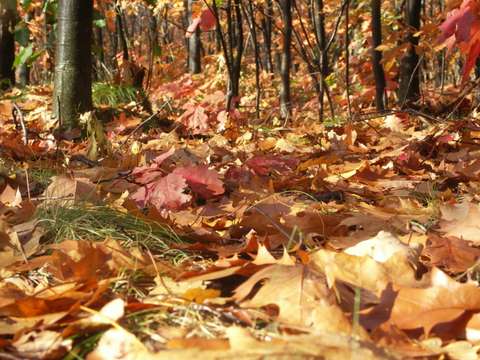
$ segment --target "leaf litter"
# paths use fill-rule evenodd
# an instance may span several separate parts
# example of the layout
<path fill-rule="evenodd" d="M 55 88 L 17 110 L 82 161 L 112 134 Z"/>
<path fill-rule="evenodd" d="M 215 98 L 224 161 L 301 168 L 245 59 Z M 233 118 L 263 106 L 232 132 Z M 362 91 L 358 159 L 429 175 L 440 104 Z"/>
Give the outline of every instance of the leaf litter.
<path fill-rule="evenodd" d="M 364 359 L 391 359 L 447 356 L 454 359 L 477 358 L 480 324 L 478 193 L 479 158 L 471 135 L 478 127 L 471 119 L 426 126 L 415 117 L 377 119 L 330 128 L 297 123 L 293 128 L 265 131 L 243 122 L 246 113 L 222 114 L 223 94 L 214 93 L 198 102 L 187 100 L 184 93 L 200 91 L 194 80 L 183 78 L 162 87 L 177 107 L 186 109 L 174 129 L 130 133 L 140 121 L 123 113 L 105 127 L 111 151 L 93 162 L 82 158 L 92 151 L 89 141 L 35 139 L 25 146 L 12 126 L 1 139 L 2 163 L 0 198 L 0 351 L 14 358 L 161 359 L 200 356 L 205 359 L 222 357 L 275 358 L 283 357 L 345 359 L 354 355 Z M 52 126 L 37 112 L 29 114 L 28 123 L 47 134 Z M 40 88 L 35 96 L 37 106 L 49 106 L 48 91 Z M 198 26 L 211 26 L 208 13 Z M 38 169 L 53 169 L 44 179 Z M 63 161 L 54 155 L 61 150 Z"/>

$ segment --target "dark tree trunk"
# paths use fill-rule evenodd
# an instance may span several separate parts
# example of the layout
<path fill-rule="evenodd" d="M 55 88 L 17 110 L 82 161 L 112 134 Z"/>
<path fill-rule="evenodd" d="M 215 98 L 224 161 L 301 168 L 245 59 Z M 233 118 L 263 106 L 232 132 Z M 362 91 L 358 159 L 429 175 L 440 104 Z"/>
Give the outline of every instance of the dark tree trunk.
<path fill-rule="evenodd" d="M 24 62 L 24 63 L 20 64 L 19 68 L 18 69 L 18 82 L 21 87 L 23 87 L 27 86 L 30 82 L 30 64 L 28 64 Z M 20 44 L 24 47 L 28 46 L 28 45 L 30 41 L 30 33 L 27 27 L 25 25 L 25 38 L 22 39 L 23 43 L 23 45 L 21 41 Z M 31 12 L 27 9 L 25 14 L 24 17 L 24 21 L 26 25 L 31 19 Z"/>
<path fill-rule="evenodd" d="M 103 67 L 105 62 L 104 47 L 104 43 L 103 30 L 102 28 L 97 26 L 94 30 L 95 40 L 95 50 L 94 52 L 97 57 L 97 61 L 95 63 L 96 65 L 94 71 L 94 76 L 96 81 L 97 81 L 101 80 L 102 68 Z"/>
<path fill-rule="evenodd" d="M 399 96 L 400 106 L 404 106 L 408 103 L 412 103 L 418 100 L 420 96 L 419 56 L 417 55 L 415 47 L 418 45 L 418 37 L 414 37 L 414 33 L 420 29 L 422 4 L 422 0 L 406 0 L 405 13 L 406 24 L 409 26 L 409 33 L 407 40 L 410 46 L 400 65 L 400 80 Z"/>
<path fill-rule="evenodd" d="M 381 63 L 382 57 L 382 53 L 376 50 L 377 47 L 381 45 L 382 41 L 381 22 L 381 0 L 372 0 L 371 4 L 372 12 L 372 64 L 375 81 L 376 93 L 375 100 L 377 111 L 385 111 L 385 76 L 383 66 Z"/>
<path fill-rule="evenodd" d="M 120 43 L 122 47 L 122 57 L 124 61 L 128 61 L 129 59 L 129 55 L 127 39 L 126 30 L 126 25 L 124 21 L 123 12 L 121 8 L 119 3 L 117 2 L 115 7 L 116 15 L 116 25 L 117 35 Z"/>
<path fill-rule="evenodd" d="M 280 74 L 281 78 L 280 99 L 280 112 L 283 119 L 289 119 L 291 105 L 290 84 L 291 53 L 292 25 L 292 14 L 291 10 L 292 6 L 292 0 L 279 0 L 281 9 L 284 27 L 283 30 L 283 47 L 281 57 L 281 68 Z"/>
<path fill-rule="evenodd" d="M 13 67 L 15 57 L 14 34 L 13 34 L 16 18 L 16 0 L 0 0 L 0 88 L 4 89 L 15 83 L 15 73 Z"/>
<path fill-rule="evenodd" d="M 56 115 L 62 128 L 67 129 L 77 127 L 79 114 L 92 109 L 92 55 L 91 57 L 93 0 L 60 0 L 58 12 L 58 28 L 56 56 L 54 103 Z"/>
<path fill-rule="evenodd" d="M 249 0 L 247 6 L 247 15 L 248 13 L 247 19 L 253 44 L 254 49 L 255 61 L 255 73 L 256 95 L 256 100 L 255 104 L 256 114 L 257 119 L 259 118 L 260 114 L 261 86 L 260 83 L 260 65 L 261 67 L 260 58 L 260 52 L 258 44 L 257 37 L 255 15 L 252 0 Z"/>
<path fill-rule="evenodd" d="M 201 50 L 200 33 L 200 29 L 197 27 L 196 31 L 188 38 L 188 69 L 191 74 L 196 74 L 201 72 Z M 189 25 L 192 21 L 192 10 L 193 0 L 187 0 L 187 21 Z"/>
<path fill-rule="evenodd" d="M 231 66 L 231 75 L 228 82 L 227 105 L 227 109 L 229 110 L 234 107 L 238 107 L 238 100 L 240 92 L 240 86 L 241 64 L 244 49 L 243 44 L 244 40 L 243 33 L 243 19 L 241 11 L 241 4 L 240 0 L 234 0 L 234 15 L 235 23 L 229 19 L 229 23 L 231 24 L 230 40 Z M 234 55 L 234 49 L 236 50 Z"/>
<path fill-rule="evenodd" d="M 265 0 L 264 15 L 262 19 L 263 42 L 264 52 L 264 66 L 265 70 L 269 73 L 273 73 L 272 48 L 272 29 L 273 7 L 272 0 Z"/>
<path fill-rule="evenodd" d="M 329 73 L 328 54 L 326 47 L 327 43 L 325 31 L 325 20 L 323 0 L 314 0 L 313 5 L 313 17 L 315 33 L 316 38 L 319 63 L 318 64 L 318 70 L 320 73 L 320 81 L 318 81 L 318 85 L 319 113 L 320 120 L 323 121 L 324 111 L 324 100 L 326 79 Z"/>

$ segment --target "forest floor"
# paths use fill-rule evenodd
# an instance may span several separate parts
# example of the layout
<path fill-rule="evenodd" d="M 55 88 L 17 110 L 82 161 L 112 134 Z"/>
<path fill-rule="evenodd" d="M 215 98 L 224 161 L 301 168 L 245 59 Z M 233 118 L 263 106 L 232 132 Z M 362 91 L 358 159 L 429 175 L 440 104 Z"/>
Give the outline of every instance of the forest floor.
<path fill-rule="evenodd" d="M 98 105 L 96 113 L 82 116 L 86 135 L 79 141 L 77 132 L 59 133 L 51 116 L 51 88 L 47 86 L 11 91 L 0 102 L 0 273 L 0 357 L 11 359 L 87 359 L 264 358 L 386 359 L 427 358 L 478 359 L 480 322 L 479 221 L 480 123 L 467 117 L 446 120 L 403 113 L 321 125 L 310 108 L 298 109 L 286 124 L 271 115 L 257 121 L 251 107 L 229 115 L 223 111 L 224 93 L 213 90 L 219 85 L 186 76 L 157 88 L 150 96 L 155 116 L 151 116 L 134 101 L 119 106 Z M 97 103 L 103 101 L 98 89 L 94 91 Z M 261 108 L 276 105 L 265 100 Z"/>

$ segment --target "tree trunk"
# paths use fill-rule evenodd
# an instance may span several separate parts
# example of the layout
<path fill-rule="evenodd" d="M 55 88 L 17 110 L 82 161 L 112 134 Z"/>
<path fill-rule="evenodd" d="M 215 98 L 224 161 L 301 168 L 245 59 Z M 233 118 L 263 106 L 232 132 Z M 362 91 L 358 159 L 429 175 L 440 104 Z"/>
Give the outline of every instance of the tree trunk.
<path fill-rule="evenodd" d="M 0 0 L 0 88 L 5 89 L 14 84 L 15 80 L 15 73 L 13 67 L 15 56 L 14 35 L 13 33 L 15 25 L 16 15 L 16 0 Z"/>
<path fill-rule="evenodd" d="M 201 72 L 201 50 L 200 33 L 200 29 L 197 27 L 196 31 L 188 38 L 188 69 L 191 74 L 197 74 Z M 193 0 L 187 0 L 187 21 L 189 25 L 192 21 L 192 10 Z"/>
<path fill-rule="evenodd" d="M 92 55 L 91 57 L 93 0 L 60 0 L 58 12 L 58 28 L 56 56 L 54 101 L 56 114 L 62 129 L 71 129 L 78 125 L 79 114 L 92 109 Z"/>
<path fill-rule="evenodd" d="M 381 45 L 382 41 L 381 22 L 381 0 L 371 0 L 372 16 L 372 64 L 375 81 L 376 93 L 375 100 L 377 111 L 385 111 L 385 76 L 383 66 L 381 63 L 382 57 L 382 53 L 376 50 L 377 47 Z"/>
<path fill-rule="evenodd" d="M 265 2 L 264 15 L 262 19 L 263 42 L 264 52 L 264 66 L 265 70 L 269 73 L 273 73 L 272 48 L 272 29 L 273 7 L 272 0 L 266 0 Z"/>
<path fill-rule="evenodd" d="M 313 17 L 317 47 L 319 63 L 318 64 L 318 69 L 320 73 L 320 81 L 318 81 L 319 116 L 320 120 L 323 121 L 324 113 L 324 100 L 326 79 L 329 73 L 328 55 L 326 47 L 327 45 L 327 41 L 325 31 L 325 17 L 323 0 L 314 0 L 313 5 Z"/>
<path fill-rule="evenodd" d="M 290 79 L 291 57 L 292 20 L 291 8 L 292 6 L 292 0 L 280 0 L 280 4 L 284 26 L 283 31 L 283 47 L 281 57 L 281 65 L 280 74 L 281 78 L 280 99 L 280 111 L 282 119 L 288 119 L 290 114 L 291 101 L 290 88 Z"/>
<path fill-rule="evenodd" d="M 418 100 L 420 96 L 419 57 L 416 52 L 415 46 L 418 45 L 418 37 L 414 37 L 414 33 L 419 30 L 420 26 L 422 5 L 422 0 L 406 0 L 405 13 L 406 22 L 409 27 L 409 34 L 406 40 L 409 42 L 410 46 L 400 65 L 400 81 L 399 96 L 400 106 L 403 106 L 408 103 L 412 103 Z"/>

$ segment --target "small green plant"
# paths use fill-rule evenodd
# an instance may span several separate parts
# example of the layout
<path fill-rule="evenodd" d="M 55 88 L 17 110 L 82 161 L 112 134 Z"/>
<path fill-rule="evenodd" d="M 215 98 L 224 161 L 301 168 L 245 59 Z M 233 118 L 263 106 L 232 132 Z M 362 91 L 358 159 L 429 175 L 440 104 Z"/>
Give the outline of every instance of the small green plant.
<path fill-rule="evenodd" d="M 93 84 L 92 93 L 93 100 L 95 105 L 105 105 L 115 107 L 121 104 L 126 104 L 136 100 L 137 98 L 137 89 L 132 86 L 116 85 L 98 82 Z"/>
<path fill-rule="evenodd" d="M 125 247 L 139 246 L 147 249 L 153 253 L 169 259 L 175 263 L 182 262 L 188 255 L 184 252 L 170 247 L 171 243 L 180 243 L 184 241 L 180 238 L 170 229 L 159 224 L 138 218 L 130 214 L 119 211 L 106 206 L 94 206 L 86 204 L 74 204 L 69 206 L 63 205 L 51 205 L 39 208 L 37 215 L 39 221 L 46 231 L 44 238 L 49 242 L 59 242 L 66 239 L 73 240 L 87 240 L 102 241 L 108 238 L 117 240 Z"/>
<path fill-rule="evenodd" d="M 29 170 L 29 174 L 30 176 L 32 181 L 38 184 L 44 189 L 50 184 L 53 177 L 58 174 L 54 171 L 54 170 L 46 168 L 37 168 Z"/>
<path fill-rule="evenodd" d="M 334 118 L 326 118 L 323 123 L 326 128 L 337 127 L 341 126 L 346 123 L 346 119 L 343 117 L 336 117 Z"/>
<path fill-rule="evenodd" d="M 69 353 L 62 359 L 67 360 L 73 360 L 84 359 L 90 352 L 94 350 L 103 334 L 104 334 L 104 330 L 96 333 L 84 335 L 85 334 L 76 335 L 71 338 L 74 342 L 76 344 L 73 349 L 69 351 Z"/>

